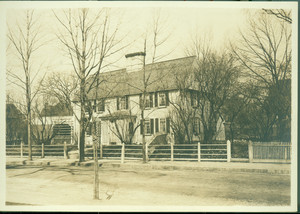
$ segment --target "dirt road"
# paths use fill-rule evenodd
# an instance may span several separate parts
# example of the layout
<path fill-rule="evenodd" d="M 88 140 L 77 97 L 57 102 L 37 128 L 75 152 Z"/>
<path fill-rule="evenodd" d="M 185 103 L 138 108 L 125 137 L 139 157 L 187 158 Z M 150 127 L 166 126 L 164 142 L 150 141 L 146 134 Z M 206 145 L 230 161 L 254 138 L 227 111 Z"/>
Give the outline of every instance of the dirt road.
<path fill-rule="evenodd" d="M 290 204 L 290 175 L 279 175 L 251 173 L 232 173 L 227 171 L 219 172 L 180 170 L 173 171 L 161 170 L 123 170 L 119 168 L 100 168 L 99 176 L 100 178 L 100 200 L 93 200 L 93 172 L 92 168 L 86 167 L 62 167 L 20 166 L 6 169 L 6 197 L 7 205 L 12 204 L 51 205 L 152 205 L 159 205 L 198 206 L 257 205 L 264 205 L 269 206 Z"/>

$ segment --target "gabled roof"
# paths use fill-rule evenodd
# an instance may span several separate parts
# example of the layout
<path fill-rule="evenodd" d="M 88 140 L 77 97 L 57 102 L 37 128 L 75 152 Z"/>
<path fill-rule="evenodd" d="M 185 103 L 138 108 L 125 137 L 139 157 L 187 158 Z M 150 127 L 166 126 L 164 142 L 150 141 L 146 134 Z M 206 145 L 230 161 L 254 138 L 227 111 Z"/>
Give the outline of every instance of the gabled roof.
<path fill-rule="evenodd" d="M 191 73 L 194 65 L 195 56 L 190 56 L 192 57 L 187 57 L 165 61 L 151 64 L 147 64 L 145 67 L 145 76 L 148 84 L 147 88 L 147 92 L 163 91 L 168 90 L 174 90 L 179 89 L 178 80 L 182 79 L 181 76 L 186 75 Z M 102 98 L 115 97 L 129 95 L 141 94 L 144 86 L 143 81 L 144 73 L 142 70 L 133 72 L 126 72 L 125 67 L 124 69 L 114 70 L 116 71 L 106 72 L 101 74 L 99 80 L 101 82 L 97 90 L 96 88 L 92 89 L 88 95 L 88 99 L 92 100 L 96 98 L 98 99 Z M 88 82 L 92 82 L 92 79 L 89 79 Z"/>
<path fill-rule="evenodd" d="M 55 105 L 46 105 L 44 109 L 42 109 L 41 114 L 41 116 L 51 117 L 52 116 L 72 116 L 72 111 L 67 108 L 64 104 L 60 103 L 59 103 Z"/>
<path fill-rule="evenodd" d="M 6 119 L 25 119 L 25 117 L 15 105 L 11 103 L 7 103 L 6 106 Z"/>

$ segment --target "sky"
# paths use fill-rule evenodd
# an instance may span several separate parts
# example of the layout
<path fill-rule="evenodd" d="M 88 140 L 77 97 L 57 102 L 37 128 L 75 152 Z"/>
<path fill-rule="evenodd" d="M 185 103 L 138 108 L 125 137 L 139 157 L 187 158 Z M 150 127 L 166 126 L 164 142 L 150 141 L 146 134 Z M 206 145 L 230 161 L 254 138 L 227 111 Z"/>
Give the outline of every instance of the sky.
<path fill-rule="evenodd" d="M 162 37 L 169 35 L 166 41 L 158 50 L 158 55 L 168 53 L 161 61 L 185 57 L 185 48 L 190 45 L 191 39 L 196 35 L 209 38 L 216 50 L 222 50 L 229 40 L 234 41 L 238 34 L 238 29 L 245 27 L 247 17 L 245 8 L 228 7 L 224 8 L 206 7 L 195 5 L 198 7 L 179 7 L 168 4 L 168 7 L 115 7 L 111 9 L 112 25 L 120 22 L 119 36 L 124 38 L 122 45 L 132 44 L 123 49 L 117 54 L 116 59 L 120 59 L 107 69 L 112 70 L 126 67 L 126 62 L 125 55 L 137 51 L 143 51 L 143 39 L 146 31 L 151 32 L 151 23 L 154 13 L 160 12 L 162 29 Z M 60 28 L 59 24 L 50 8 L 44 8 L 42 9 L 35 9 L 35 13 L 43 33 L 43 39 L 48 42 L 40 49 L 35 59 L 37 73 L 36 82 L 46 73 L 54 72 L 65 73 L 72 72 L 71 60 L 65 56 L 64 48 L 57 38 L 55 34 Z M 25 9 L 8 9 L 6 15 L 7 27 L 13 30 L 17 27 L 16 23 L 23 23 Z M 22 76 L 22 71 L 21 67 L 16 65 L 18 60 L 15 55 L 8 51 L 6 58 L 6 66 L 18 73 Z M 7 83 L 6 87 L 7 91 L 14 92 L 18 91 L 14 85 Z M 55 11 L 58 15 L 62 14 L 60 9 L 56 7 Z M 20 93 L 14 93 L 20 95 Z"/>

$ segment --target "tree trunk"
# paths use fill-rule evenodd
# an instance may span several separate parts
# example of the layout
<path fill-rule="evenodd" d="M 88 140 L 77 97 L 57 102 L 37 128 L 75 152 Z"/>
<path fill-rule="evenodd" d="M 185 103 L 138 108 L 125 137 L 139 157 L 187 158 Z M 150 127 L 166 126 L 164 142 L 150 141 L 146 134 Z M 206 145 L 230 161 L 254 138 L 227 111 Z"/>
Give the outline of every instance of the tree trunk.
<path fill-rule="evenodd" d="M 27 112 L 27 133 L 28 153 L 28 160 L 32 160 L 32 153 L 31 136 L 31 107 L 30 84 L 30 80 L 29 75 L 26 75 L 26 94 Z M 29 71 L 25 72 L 28 73 L 28 72 Z"/>
<path fill-rule="evenodd" d="M 80 134 L 79 151 L 79 162 L 83 162 L 84 161 L 85 153 L 84 155 L 85 137 L 85 125 L 86 127 L 85 118 L 85 106 L 86 102 L 85 95 L 85 83 L 84 74 L 83 72 L 82 77 L 80 83 L 80 107 L 81 111 L 80 120 Z"/>

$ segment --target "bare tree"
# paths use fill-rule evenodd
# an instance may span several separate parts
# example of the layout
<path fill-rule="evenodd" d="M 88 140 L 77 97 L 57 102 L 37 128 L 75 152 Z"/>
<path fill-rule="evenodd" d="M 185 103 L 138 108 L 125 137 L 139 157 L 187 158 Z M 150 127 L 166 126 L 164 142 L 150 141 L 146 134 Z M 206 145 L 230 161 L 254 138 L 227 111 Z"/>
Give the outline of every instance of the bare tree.
<path fill-rule="evenodd" d="M 228 128 L 228 136 L 227 134 L 228 139 L 232 142 L 239 136 L 243 133 L 244 128 L 250 124 L 246 122 L 241 122 L 246 120 L 247 115 L 245 115 L 246 109 L 251 99 L 249 95 L 250 95 L 248 86 L 241 83 L 236 83 L 236 87 L 233 88 L 231 96 L 225 101 L 225 104 L 223 109 L 222 112 L 224 115 L 226 123 L 226 128 Z"/>
<path fill-rule="evenodd" d="M 132 115 L 132 111 L 130 110 L 129 109 L 129 114 L 124 116 L 125 115 L 119 114 L 121 113 L 114 114 L 109 111 L 110 115 L 110 117 L 109 121 L 111 122 L 112 126 L 109 126 L 109 127 L 112 132 L 121 142 L 121 143 L 128 144 L 132 144 L 133 142 L 132 143 L 136 130 L 140 127 L 140 123 L 136 121 L 136 116 Z"/>
<path fill-rule="evenodd" d="M 41 35 L 40 28 L 35 17 L 33 10 L 26 10 L 26 16 L 24 19 L 24 23 L 16 23 L 16 30 L 14 30 L 10 27 L 8 27 L 8 32 L 7 36 L 9 40 L 9 44 L 11 48 L 15 51 L 21 65 L 24 78 L 16 73 L 17 67 L 13 69 L 9 68 L 7 72 L 8 81 L 12 83 L 20 88 L 25 91 L 26 101 L 26 109 L 27 131 L 27 141 L 29 150 L 28 155 L 28 159 L 32 161 L 31 137 L 31 133 L 32 107 L 32 102 L 36 95 L 39 89 L 33 91 L 33 83 L 40 69 L 35 70 L 36 64 L 33 60 L 34 54 L 36 54 L 38 49 L 40 49 L 43 44 Z"/>
<path fill-rule="evenodd" d="M 165 57 L 171 53 L 165 53 L 158 56 L 157 53 L 159 48 L 167 41 L 171 34 L 166 34 L 163 30 L 167 28 L 165 26 L 167 22 L 163 19 L 159 11 L 154 11 L 153 19 L 152 21 L 150 31 L 148 28 L 145 35 L 144 40 L 144 49 L 143 51 L 144 55 L 142 63 L 143 63 L 143 88 L 140 88 L 142 94 L 140 103 L 141 113 L 141 123 L 140 125 L 142 129 L 146 128 L 145 127 L 145 115 L 146 101 L 146 97 L 148 93 L 148 88 L 158 80 L 158 79 L 152 77 L 152 71 L 146 72 L 146 56 L 149 56 L 151 59 L 151 63 L 155 63 L 158 60 L 160 60 Z M 146 148 L 145 131 L 143 129 L 142 136 L 143 154 L 143 162 L 146 163 L 148 159 L 146 152 Z M 151 45 L 146 45 L 149 44 Z M 164 77 L 159 77 L 162 78 Z"/>
<path fill-rule="evenodd" d="M 121 40 L 116 39 L 119 28 L 118 24 L 114 28 L 110 22 L 109 9 L 103 9 L 95 11 L 84 8 L 81 9 L 71 9 L 64 11 L 61 18 L 58 13 L 54 12 L 55 16 L 63 29 L 57 35 L 58 38 L 64 46 L 72 63 L 73 69 L 79 81 L 79 99 L 80 113 L 79 120 L 80 126 L 79 161 L 84 161 L 85 132 L 88 125 L 92 118 L 92 114 L 89 114 L 88 118 L 86 118 L 86 113 L 87 95 L 96 85 L 98 78 L 94 78 L 87 80 L 92 74 L 97 77 L 109 63 L 105 62 L 107 58 L 112 56 L 124 47 L 120 47 Z"/>
<path fill-rule="evenodd" d="M 290 11 L 281 10 L 277 11 L 271 11 L 267 10 L 266 13 L 261 11 L 257 14 L 256 19 L 249 19 L 249 20 L 246 32 L 241 32 L 241 39 L 235 44 L 231 44 L 234 55 L 239 61 L 251 79 L 255 80 L 257 85 L 265 88 L 265 93 L 269 95 L 264 98 L 270 97 L 271 94 L 275 95 L 272 100 L 273 103 L 271 109 L 277 116 L 277 122 L 279 127 L 283 127 L 284 118 L 290 113 L 290 103 L 285 101 L 290 100 L 290 90 L 288 93 L 291 74 L 291 26 L 288 20 L 274 16 L 278 12 L 290 16 Z"/>
<path fill-rule="evenodd" d="M 32 127 L 32 135 L 33 139 L 36 143 L 37 144 L 43 144 L 47 145 L 51 144 L 52 139 L 56 136 L 56 134 L 53 128 L 54 128 L 52 123 L 47 120 L 47 102 L 43 101 L 41 106 L 41 101 L 36 101 L 36 102 L 32 109 L 33 111 L 33 118 L 35 118 L 35 120 L 33 120 Z"/>
<path fill-rule="evenodd" d="M 192 84 L 191 81 L 191 76 L 192 72 L 190 70 L 186 71 L 182 71 L 174 74 L 174 78 L 176 79 L 177 87 L 179 90 L 179 95 L 176 100 L 170 102 L 173 108 L 169 111 L 171 127 L 174 133 L 175 142 L 182 143 L 186 142 L 191 144 L 193 140 L 194 130 L 194 124 L 196 116 L 197 109 L 195 108 L 197 104 L 197 100 L 193 100 L 193 95 L 197 95 L 194 90 L 190 88 Z"/>
<path fill-rule="evenodd" d="M 192 54 L 197 56 L 197 63 L 194 74 L 197 93 L 197 114 L 200 115 L 201 124 L 203 128 L 204 143 L 209 143 L 216 138 L 220 129 L 218 126 L 218 122 L 222 114 L 222 110 L 225 105 L 225 101 L 230 97 L 235 84 L 238 80 L 239 69 L 236 64 L 235 60 L 228 51 L 225 51 L 218 53 L 211 48 L 209 44 L 203 42 L 204 40 L 196 37 L 192 42 L 192 46 L 186 50 L 188 55 Z"/>
<path fill-rule="evenodd" d="M 276 16 L 276 17 L 285 21 L 291 24 L 292 24 L 291 12 L 289 9 L 288 11 L 283 9 L 263 9 L 263 11 L 264 11 L 268 14 Z"/>
<path fill-rule="evenodd" d="M 74 73 L 68 74 L 63 73 L 59 72 L 52 72 L 52 73 L 45 77 L 44 81 L 41 84 L 41 88 L 40 92 L 43 96 L 47 96 L 48 98 L 59 102 L 64 105 L 69 112 L 76 116 L 73 111 L 72 105 L 72 101 L 75 91 L 76 93 L 78 83 L 78 79 L 76 75 Z"/>

